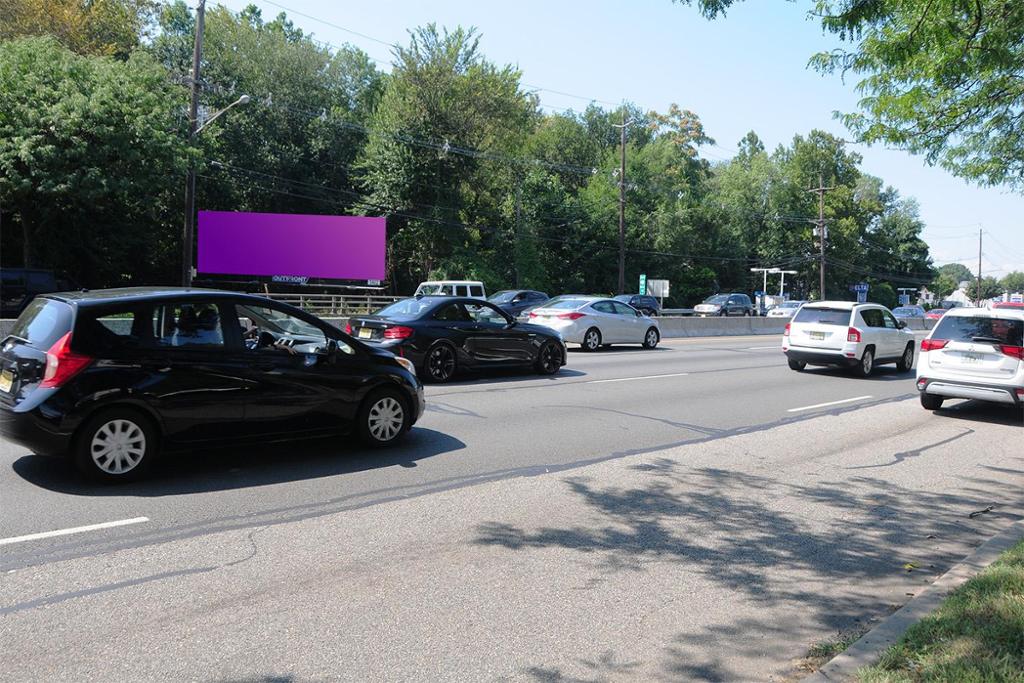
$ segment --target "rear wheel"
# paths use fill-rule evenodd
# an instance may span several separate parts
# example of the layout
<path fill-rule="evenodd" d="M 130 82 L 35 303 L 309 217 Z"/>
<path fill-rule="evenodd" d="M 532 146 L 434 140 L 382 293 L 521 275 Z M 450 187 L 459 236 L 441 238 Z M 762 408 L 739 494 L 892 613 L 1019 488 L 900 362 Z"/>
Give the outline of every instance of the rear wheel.
<path fill-rule="evenodd" d="M 660 334 L 656 328 L 652 327 L 646 331 L 643 343 L 643 347 L 647 349 L 654 349 L 660 341 Z"/>
<path fill-rule="evenodd" d="M 920 393 L 920 399 L 922 407 L 928 410 L 935 410 L 940 409 L 944 401 L 943 397 L 933 395 L 925 393 Z"/>
<path fill-rule="evenodd" d="M 912 369 L 914 360 L 914 343 L 908 343 L 903 355 L 897 365 L 898 372 L 908 372 Z"/>
<path fill-rule="evenodd" d="M 806 362 L 792 359 L 787 359 L 789 368 L 795 371 L 803 371 L 806 367 Z"/>
<path fill-rule="evenodd" d="M 592 352 L 597 351 L 601 344 L 601 332 L 596 328 L 591 328 L 586 331 L 581 345 L 584 351 Z"/>
<path fill-rule="evenodd" d="M 562 364 L 562 353 L 558 345 L 552 341 L 548 341 L 540 349 L 535 365 L 535 369 L 539 374 L 550 375 L 557 373 Z"/>
<path fill-rule="evenodd" d="M 429 351 L 424 361 L 425 374 L 432 382 L 441 383 L 449 381 L 455 374 L 457 364 L 455 350 L 446 343 L 439 343 Z"/>
<path fill-rule="evenodd" d="M 395 442 L 410 426 L 410 414 L 402 395 L 395 389 L 381 389 L 370 394 L 361 407 L 358 418 L 358 431 L 360 439 L 366 444 L 373 447 L 385 446 Z"/>
<path fill-rule="evenodd" d="M 74 448 L 74 461 L 80 471 L 99 480 L 110 482 L 133 481 L 143 476 L 151 466 L 159 450 L 159 433 L 152 421 L 142 413 L 134 409 L 125 407 L 106 410 L 89 419 L 79 433 Z"/>
<path fill-rule="evenodd" d="M 856 365 L 854 370 L 857 375 L 863 377 L 867 377 L 872 374 L 874 367 L 874 352 L 872 348 L 869 348 L 865 350 L 858 364 Z"/>

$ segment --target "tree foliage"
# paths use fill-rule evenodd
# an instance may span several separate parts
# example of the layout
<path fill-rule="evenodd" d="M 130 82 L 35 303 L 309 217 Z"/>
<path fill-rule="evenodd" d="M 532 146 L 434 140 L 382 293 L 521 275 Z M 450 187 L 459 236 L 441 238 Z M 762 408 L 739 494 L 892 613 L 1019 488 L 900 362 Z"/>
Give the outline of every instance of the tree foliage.
<path fill-rule="evenodd" d="M 139 43 L 140 39 L 147 34 L 157 10 L 158 3 L 153 0 L 0 0 L 0 41 L 27 36 L 52 36 L 70 49 L 81 54 L 90 54 L 125 58 Z"/>

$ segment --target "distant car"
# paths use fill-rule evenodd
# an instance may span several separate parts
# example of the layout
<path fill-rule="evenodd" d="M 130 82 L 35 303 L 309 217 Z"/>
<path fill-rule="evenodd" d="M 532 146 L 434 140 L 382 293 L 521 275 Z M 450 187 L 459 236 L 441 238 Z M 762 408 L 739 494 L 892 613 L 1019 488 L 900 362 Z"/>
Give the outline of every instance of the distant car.
<path fill-rule="evenodd" d="M 802 372 L 807 365 L 847 367 L 863 377 L 869 376 L 878 364 L 895 363 L 900 372 L 909 372 L 913 366 L 915 350 L 915 338 L 904 322 L 897 320 L 886 307 L 875 304 L 859 304 L 847 301 L 827 301 L 804 304 L 786 327 L 783 336 L 782 347 L 791 369 Z"/>
<path fill-rule="evenodd" d="M 438 281 L 426 281 L 419 284 L 413 296 L 435 295 L 467 297 L 486 299 L 485 289 L 483 283 L 479 281 L 455 280 L 442 280 Z"/>
<path fill-rule="evenodd" d="M 1024 405 L 1024 310 L 1000 309 L 995 310 L 958 308 L 947 312 L 922 342 L 917 374 L 917 386 L 922 406 L 930 410 L 939 409 L 947 398 L 975 399 L 1018 406 Z"/>
<path fill-rule="evenodd" d="M 729 294 L 721 294 L 710 296 L 694 308 L 695 315 L 703 317 L 712 316 L 752 316 L 754 312 L 754 307 L 748 295 L 740 293 L 733 293 Z"/>
<path fill-rule="evenodd" d="M 487 299 L 506 313 L 516 318 L 530 309 L 538 306 L 549 299 L 547 294 L 539 291 L 531 290 L 502 290 Z"/>
<path fill-rule="evenodd" d="M 0 269 L 0 318 L 17 318 L 33 299 L 37 295 L 76 289 L 76 285 L 68 279 L 57 275 L 54 271 L 41 269 L 9 268 Z"/>
<path fill-rule="evenodd" d="M 390 351 L 413 362 L 424 378 L 439 383 L 450 381 L 461 370 L 482 370 L 519 367 L 530 368 L 541 374 L 555 374 L 567 362 L 565 347 L 559 334 L 546 327 L 519 322 L 489 302 L 466 297 L 425 296 L 397 301 L 369 316 L 356 316 L 349 320 L 345 331 L 372 347 Z"/>
<path fill-rule="evenodd" d="M 948 309 L 938 308 L 934 308 L 925 313 L 925 318 L 933 320 L 937 320 L 941 319 Z"/>
<path fill-rule="evenodd" d="M 614 297 L 615 300 L 625 303 L 642 312 L 646 315 L 652 317 L 660 314 L 661 307 L 658 301 L 654 296 L 634 294 L 632 295 L 625 294 Z"/>
<path fill-rule="evenodd" d="M 586 351 L 595 351 L 604 346 L 620 343 L 640 344 L 645 348 L 654 349 L 660 341 L 660 330 L 657 320 L 622 302 L 613 299 L 592 297 L 560 298 L 530 312 L 530 320 L 536 324 L 548 326 L 559 333 L 565 341 L 578 344 Z"/>
<path fill-rule="evenodd" d="M 901 306 L 891 310 L 894 316 L 899 319 L 924 318 L 926 314 L 925 310 L 919 306 Z"/>
<path fill-rule="evenodd" d="M 233 445 L 353 432 L 371 446 L 397 442 L 423 414 L 423 390 L 410 361 L 357 342 L 334 327 L 301 310 L 257 296 L 213 290 L 130 288 L 38 296 L 16 321 L 0 350 L 0 434 L 42 455 L 69 455 L 83 472 L 111 482 L 141 477 L 162 450 L 190 450 L 200 443 L 215 442 Z"/>
<path fill-rule="evenodd" d="M 765 317 L 776 318 L 790 318 L 794 315 L 801 305 L 805 303 L 804 301 L 786 301 L 768 310 Z"/>

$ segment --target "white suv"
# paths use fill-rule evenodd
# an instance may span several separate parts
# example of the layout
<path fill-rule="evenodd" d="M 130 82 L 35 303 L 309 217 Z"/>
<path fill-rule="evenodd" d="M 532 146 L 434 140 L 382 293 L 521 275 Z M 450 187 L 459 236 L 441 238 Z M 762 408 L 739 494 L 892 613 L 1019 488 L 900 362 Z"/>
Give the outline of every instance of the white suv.
<path fill-rule="evenodd" d="M 932 410 L 940 408 L 945 398 L 976 399 L 1020 406 L 1024 404 L 1024 310 L 955 308 L 947 312 L 922 343 L 917 373 L 917 385 L 923 407 Z"/>
<path fill-rule="evenodd" d="M 900 372 L 909 372 L 913 366 L 915 349 L 915 336 L 902 321 L 898 321 L 887 308 L 881 305 L 839 301 L 825 301 L 803 304 L 785 328 L 782 345 L 791 369 L 801 372 L 807 365 L 848 367 L 864 378 L 871 374 L 875 366 L 881 363 L 895 363 Z"/>

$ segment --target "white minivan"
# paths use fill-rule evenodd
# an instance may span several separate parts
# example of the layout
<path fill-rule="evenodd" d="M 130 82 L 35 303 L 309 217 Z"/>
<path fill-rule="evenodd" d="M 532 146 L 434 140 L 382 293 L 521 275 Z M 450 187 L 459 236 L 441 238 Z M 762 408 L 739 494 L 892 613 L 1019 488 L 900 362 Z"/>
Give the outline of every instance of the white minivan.
<path fill-rule="evenodd" d="M 923 408 L 937 410 L 947 398 L 973 399 L 1020 406 L 1024 405 L 1024 310 L 1002 309 L 955 308 L 948 311 L 922 342 L 917 372 L 917 386 Z"/>
<path fill-rule="evenodd" d="M 782 344 L 790 369 L 801 371 L 808 365 L 847 367 L 864 377 L 869 376 L 877 364 L 895 363 L 900 372 L 909 372 L 913 366 L 915 354 L 915 338 L 904 322 L 897 320 L 886 307 L 876 304 L 862 304 L 846 301 L 825 301 L 803 304 L 785 328 Z"/>
<path fill-rule="evenodd" d="M 413 296 L 432 295 L 466 297 L 486 299 L 485 289 L 483 283 L 479 281 L 453 280 L 443 280 L 439 281 L 426 281 L 419 284 Z"/>

